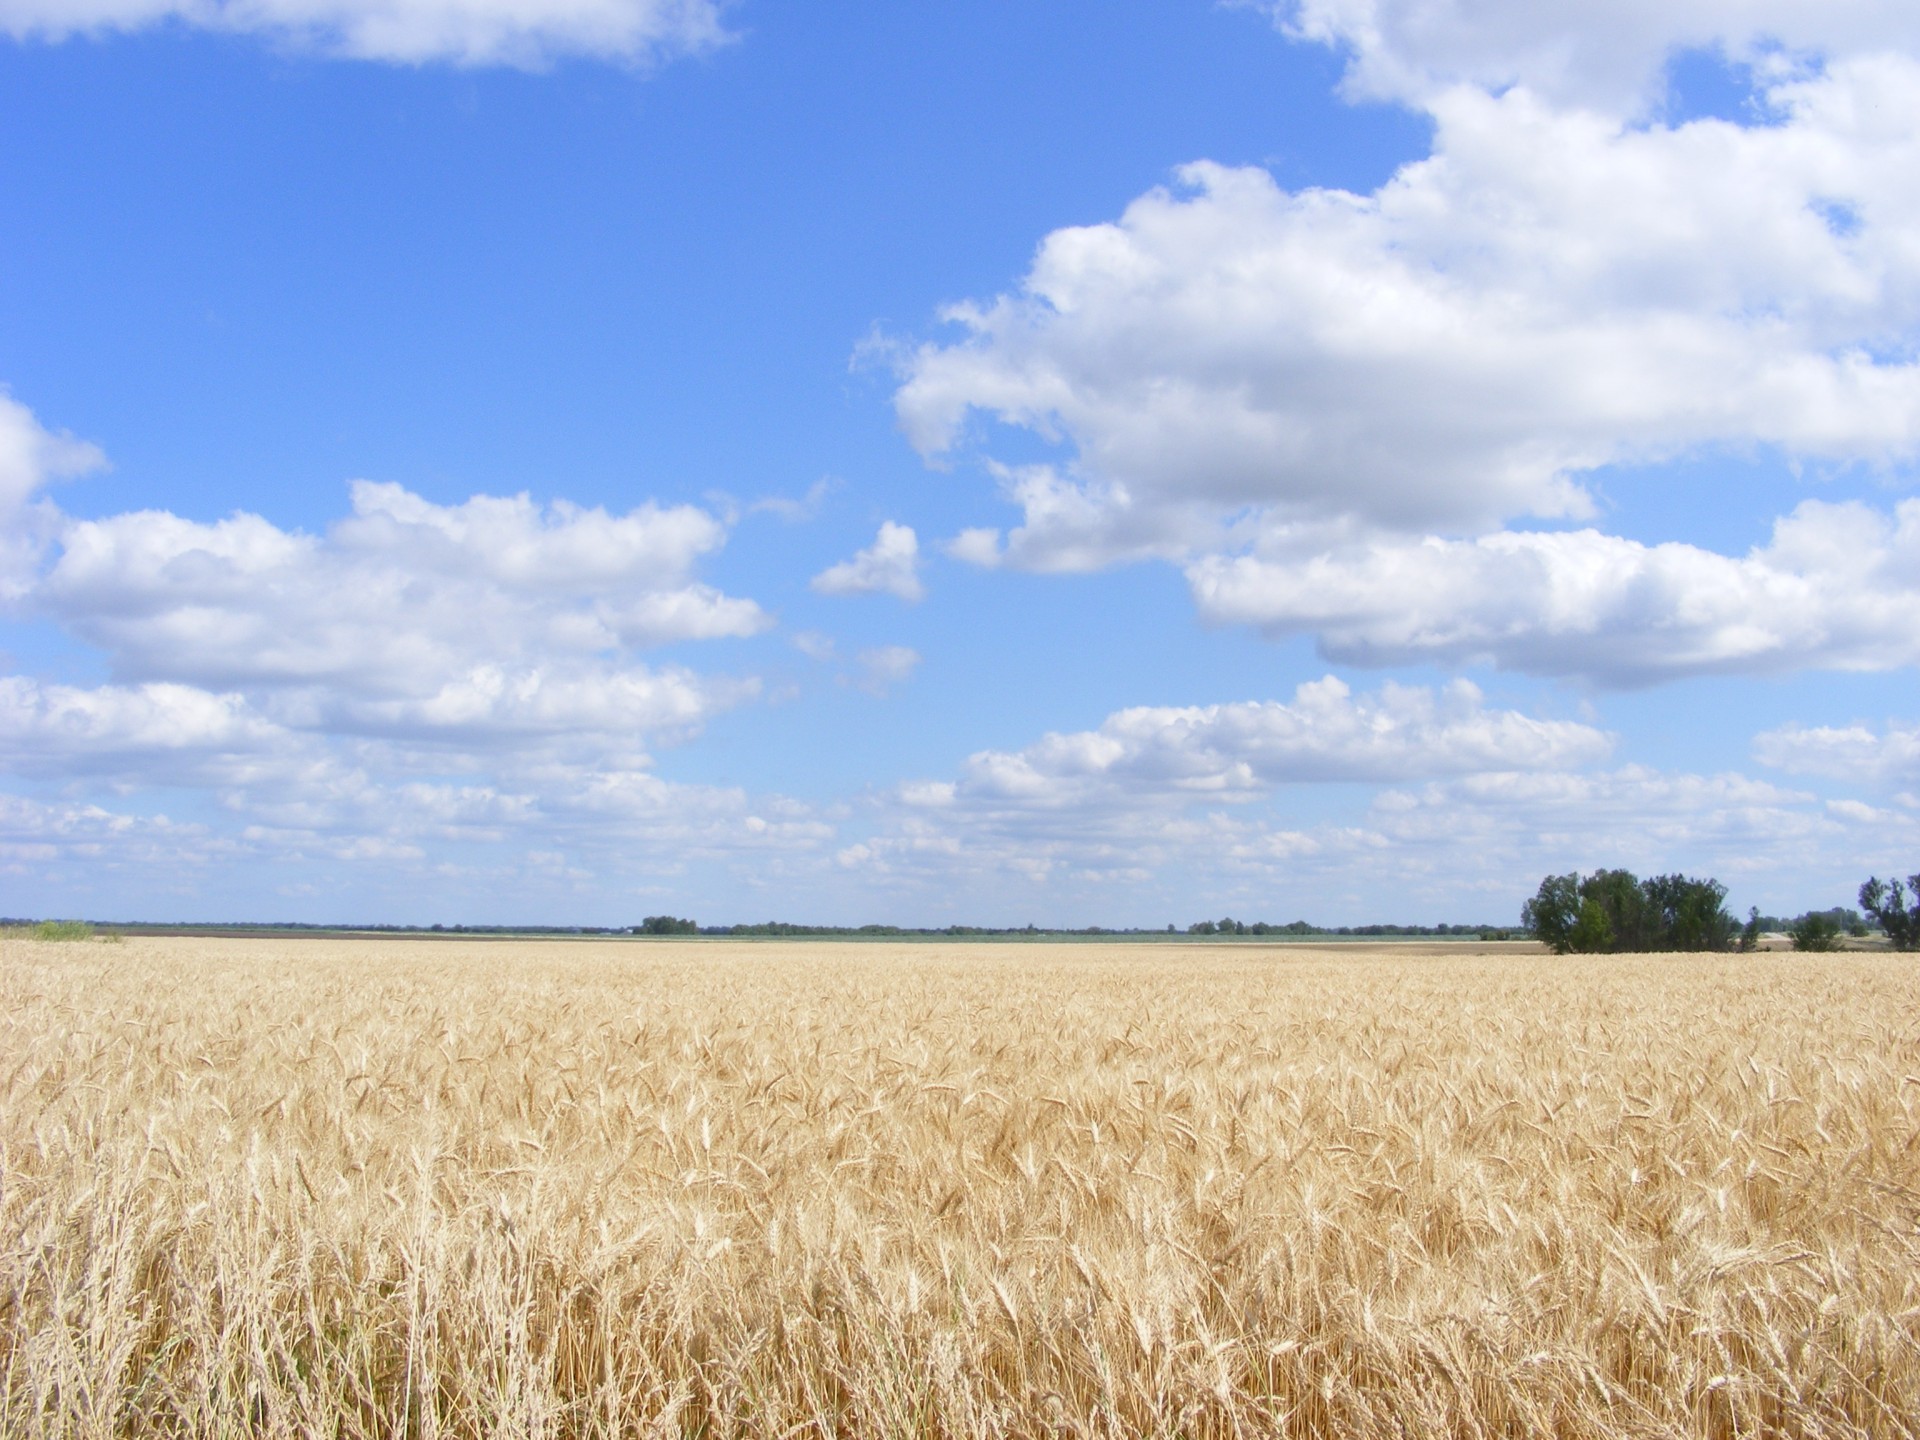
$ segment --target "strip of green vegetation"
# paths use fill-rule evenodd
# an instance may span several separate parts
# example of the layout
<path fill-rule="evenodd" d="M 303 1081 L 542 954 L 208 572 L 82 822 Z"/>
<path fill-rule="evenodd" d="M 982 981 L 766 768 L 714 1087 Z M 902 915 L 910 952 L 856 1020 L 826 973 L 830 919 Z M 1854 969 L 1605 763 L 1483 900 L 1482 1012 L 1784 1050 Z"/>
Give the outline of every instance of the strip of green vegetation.
<path fill-rule="evenodd" d="M 611 927 L 573 926 L 393 925 L 338 926 L 295 922 L 178 923 L 116 922 L 96 938 L 115 942 L 127 936 L 206 937 L 308 937 L 312 938 L 395 937 L 472 940 L 639 938 L 774 939 L 960 941 L 1082 941 L 1155 943 L 1172 941 L 1253 939 L 1271 942 L 1403 939 L 1500 940 L 1528 938 L 1514 928 L 1477 925 L 1376 925 L 1320 927 L 1299 921 L 1283 924 L 1221 920 L 1161 929 L 1089 927 L 1085 928 L 949 926 L 935 928 L 885 925 L 833 926 L 772 921 L 750 924 L 702 926 L 691 920 L 656 915 L 635 926 Z M 0 919 L 0 935 L 16 938 L 36 936 L 49 924 L 73 925 L 87 922 L 41 922 Z"/>
<path fill-rule="evenodd" d="M 78 920 L 48 920 L 35 923 L 29 932 L 32 939 L 43 941 L 84 941 L 94 938 L 96 928 L 90 923 Z"/>

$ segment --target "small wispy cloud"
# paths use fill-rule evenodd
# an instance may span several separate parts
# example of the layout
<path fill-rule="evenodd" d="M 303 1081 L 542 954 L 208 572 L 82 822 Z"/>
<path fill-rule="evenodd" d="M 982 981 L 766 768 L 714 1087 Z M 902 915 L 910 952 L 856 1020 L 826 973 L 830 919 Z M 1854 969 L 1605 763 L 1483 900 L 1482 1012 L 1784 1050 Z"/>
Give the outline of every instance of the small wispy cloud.
<path fill-rule="evenodd" d="M 924 598 L 925 590 L 918 576 L 919 550 L 916 532 L 910 527 L 889 521 L 882 524 L 873 545 L 857 553 L 852 559 L 832 566 L 811 579 L 811 589 L 820 594 L 842 596 L 885 592 L 911 604 Z"/>

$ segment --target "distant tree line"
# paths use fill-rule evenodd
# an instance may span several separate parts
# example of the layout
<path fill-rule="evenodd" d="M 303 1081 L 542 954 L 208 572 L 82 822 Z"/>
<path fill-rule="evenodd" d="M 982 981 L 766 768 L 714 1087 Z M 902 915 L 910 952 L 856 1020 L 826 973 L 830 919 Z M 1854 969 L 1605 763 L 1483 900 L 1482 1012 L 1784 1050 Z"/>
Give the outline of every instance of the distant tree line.
<path fill-rule="evenodd" d="M 1324 927 L 1302 920 L 1279 924 L 1264 922 L 1247 922 L 1225 917 L 1218 920 L 1203 920 L 1188 925 L 1187 933 L 1197 935 L 1270 936 L 1424 937 L 1472 937 L 1486 939 L 1508 939 L 1515 933 L 1509 928 L 1475 924 L 1440 924 L 1431 926 L 1392 924 L 1371 924 L 1356 926 Z"/>

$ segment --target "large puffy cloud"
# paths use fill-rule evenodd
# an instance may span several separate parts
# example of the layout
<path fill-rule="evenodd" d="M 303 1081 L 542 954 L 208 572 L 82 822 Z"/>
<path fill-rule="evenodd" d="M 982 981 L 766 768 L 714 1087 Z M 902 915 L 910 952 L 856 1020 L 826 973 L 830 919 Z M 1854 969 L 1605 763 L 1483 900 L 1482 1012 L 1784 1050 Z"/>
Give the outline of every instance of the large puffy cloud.
<path fill-rule="evenodd" d="M 1920 436 L 1920 62 L 1884 47 L 1833 51 L 1824 65 L 1771 64 L 1755 70 L 1767 124 L 1641 122 L 1602 108 L 1579 108 L 1552 87 L 1505 84 L 1446 48 L 1487 18 L 1486 52 L 1531 72 L 1549 51 L 1580 65 L 1588 44 L 1659 56 L 1691 36 L 1733 34 L 1702 6 L 1703 28 L 1662 30 L 1652 8 L 1622 7 L 1624 33 L 1608 37 L 1609 11 L 1331 0 L 1287 12 L 1297 32 L 1351 42 L 1359 66 L 1424 55 L 1444 81 L 1404 90 L 1435 119 L 1433 150 L 1371 193 L 1283 189 L 1264 171 L 1195 163 L 1111 222 L 1048 235 L 1018 291 L 947 312 L 962 334 L 907 356 L 895 406 L 910 440 L 934 462 L 977 445 L 1022 520 L 1006 531 L 970 528 L 948 546 L 959 559 L 1045 570 L 1081 570 L 1152 556 L 1187 564 L 1210 616 L 1319 632 L 1329 654 L 1351 659 L 1490 657 L 1525 668 L 1633 681 L 1704 670 L 1911 663 L 1910 587 L 1898 562 L 1871 568 L 1878 590 L 1844 564 L 1804 566 L 1782 544 L 1743 558 L 1584 534 L 1505 533 L 1514 519 L 1577 520 L 1596 514 L 1586 477 L 1601 465 L 1662 463 L 1721 446 L 1906 475 Z M 1015 467 L 998 463 L 978 415 L 1060 444 L 1062 457 Z M 1565 602 L 1558 630 L 1524 635 L 1523 605 Z M 1761 606 L 1755 634 L 1714 591 L 1720 583 Z M 1873 551 L 1886 559 L 1911 541 L 1906 509 Z M 1802 536 L 1830 522 L 1804 508 L 1780 527 Z"/>
<path fill-rule="evenodd" d="M 329 54 L 400 63 L 448 62 L 472 66 L 503 64 L 534 68 L 569 55 L 639 63 L 708 48 L 726 39 L 719 0 L 0 0 L 0 31 L 18 38 L 60 39 L 74 35 L 133 30 L 171 21 L 226 32 L 255 33 Z"/>
<path fill-rule="evenodd" d="M 120 797 L 166 792 L 190 811 L 225 816 L 194 843 L 231 866 L 322 859 L 431 871 L 463 844 L 599 857 L 602 866 L 679 865 L 691 857 L 804 850 L 819 843 L 815 818 L 782 799 L 666 780 L 653 772 L 652 747 L 696 732 L 714 713 L 754 696 L 758 683 L 643 661 L 637 652 L 663 644 L 756 634 L 772 622 L 753 601 L 725 595 L 697 579 L 697 564 L 726 542 L 726 525 L 698 507 L 644 505 L 624 514 L 519 496 L 436 505 L 397 486 L 356 483 L 350 515 L 319 535 L 286 530 L 252 514 L 207 524 L 156 511 L 80 521 L 28 499 L 46 534 L 16 586 L 18 606 L 103 649 L 114 683 L 88 686 L 0 676 L 0 769 L 18 781 Z M 160 874 L 157 821 L 96 806 L 46 805 L 12 796 L 10 857 L 51 884 L 81 844 Z M 0 412 L 0 472 L 14 459 L 11 495 L 30 498 L 55 472 L 95 464 L 98 452 L 45 431 L 23 410 Z"/>
<path fill-rule="evenodd" d="M 1902 502 L 1890 518 L 1863 505 L 1808 502 L 1776 525 L 1771 542 L 1737 559 L 1678 542 L 1651 546 L 1595 532 L 1503 532 L 1472 540 L 1369 538 L 1329 546 L 1317 535 L 1272 534 L 1253 555 L 1203 557 L 1188 568 L 1190 584 L 1202 614 L 1215 622 L 1252 624 L 1275 634 L 1314 632 L 1328 657 L 1360 664 L 1484 661 L 1530 673 L 1583 676 L 1610 685 L 1638 685 L 1688 673 L 1779 671 L 1801 668 L 1878 669 L 1920 663 L 1920 501 Z"/>
<path fill-rule="evenodd" d="M 1027 522 L 1016 542 L 1031 565 L 1073 565 L 1088 529 L 1130 512 L 1163 536 L 1189 533 L 1193 511 L 1226 517 L 1251 506 L 1284 521 L 1350 517 L 1381 527 L 1475 531 L 1515 515 L 1580 516 L 1590 503 L 1577 477 L 1602 463 L 1668 458 L 1705 443 L 1774 444 L 1796 454 L 1892 464 L 1910 458 L 1920 437 L 1920 372 L 1907 350 L 1920 315 L 1920 185 L 1920 64 L 1888 56 L 1775 88 L 1784 123 L 1747 129 L 1714 120 L 1648 130 L 1546 108 L 1525 92 L 1454 91 L 1436 102 L 1436 149 L 1373 194 L 1283 190 L 1263 171 L 1196 164 L 1182 171 L 1183 189 L 1146 194 L 1116 223 L 1058 231 L 1046 239 L 1019 293 L 950 311 L 966 335 L 915 353 L 895 402 L 911 440 L 931 457 L 953 448 L 973 410 L 1073 443 L 1071 472 L 1015 485 Z M 1153 549 L 1124 533 L 1104 558 Z"/>
<path fill-rule="evenodd" d="M 649 668 L 621 658 L 637 647 L 757 633 L 771 622 L 753 601 L 724 595 L 692 577 L 695 561 L 725 542 L 725 526 L 703 509 L 646 505 L 622 516 L 559 502 L 542 508 L 527 497 L 477 497 L 459 505 L 437 506 L 396 486 L 359 482 L 352 489 L 353 514 L 322 536 L 286 531 L 253 514 L 206 524 L 155 511 L 67 524 L 58 558 L 33 591 L 33 605 L 106 653 L 117 677 L 246 692 L 280 719 L 310 728 L 445 731 L 683 730 L 747 692 L 740 683 L 702 680 L 685 670 Z"/>

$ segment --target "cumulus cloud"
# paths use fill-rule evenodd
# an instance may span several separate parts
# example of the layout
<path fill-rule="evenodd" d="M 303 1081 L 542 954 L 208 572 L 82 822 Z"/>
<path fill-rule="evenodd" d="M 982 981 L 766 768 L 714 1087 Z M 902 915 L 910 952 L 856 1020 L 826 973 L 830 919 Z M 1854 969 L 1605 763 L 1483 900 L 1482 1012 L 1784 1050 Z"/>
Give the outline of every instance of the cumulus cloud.
<path fill-rule="evenodd" d="M 242 695 L 211 693 L 188 686 L 161 683 L 132 687 L 111 686 L 88 688 L 42 683 L 25 676 L 0 676 L 0 759 L 10 773 L 83 772 L 102 765 L 115 772 L 134 769 L 154 779 L 156 769 L 181 758 L 266 754 L 282 750 L 290 740 L 286 730 L 254 712 Z"/>
<path fill-rule="evenodd" d="M 1188 577 L 1199 611 L 1212 622 L 1252 624 L 1273 634 L 1314 633 L 1328 657 L 1357 664 L 1485 662 L 1538 674 L 1588 677 L 1602 684 L 1633 686 L 1691 673 L 1784 671 L 1798 668 L 1877 669 L 1920 663 L 1920 501 L 1901 502 L 1890 517 L 1863 505 L 1807 501 L 1775 526 L 1771 541 L 1736 559 L 1679 542 L 1650 546 L 1596 532 L 1502 532 L 1472 540 L 1368 538 L 1326 546 L 1315 533 L 1275 532 L 1253 554 L 1205 557 L 1189 565 Z"/>
<path fill-rule="evenodd" d="M 394 485 L 354 485 L 351 514 L 319 535 L 285 530 L 254 514 L 207 524 L 156 511 L 76 521 L 46 506 L 50 545 L 19 587 L 22 607 L 103 650 L 114 682 L 90 687 L 0 676 L 0 771 L 18 780 L 125 795 L 164 787 L 229 816 L 216 847 L 232 863 L 321 859 L 426 867 L 450 844 L 502 845 L 532 839 L 628 867 L 628 854 L 686 858 L 814 846 L 813 817 L 736 791 L 674 784 L 653 773 L 652 746 L 682 739 L 758 692 L 757 682 L 642 660 L 637 652 L 663 644 L 757 634 L 771 622 L 753 601 L 724 595 L 696 578 L 698 562 L 726 542 L 726 525 L 698 507 L 644 505 L 624 514 L 519 496 L 437 505 Z M 14 856 L 71 854 L 70 831 L 108 849 L 126 839 L 127 864 L 145 863 L 150 822 L 97 809 L 18 808 Z"/>
<path fill-rule="evenodd" d="M 710 48 L 727 40 L 717 0 L 0 0 L 0 31 L 19 39 L 53 40 L 144 28 L 168 22 L 232 33 L 260 34 L 276 41 L 330 55 L 407 64 L 443 62 L 466 66 L 508 65 L 537 69 L 563 57 L 578 56 L 641 64 Z"/>
<path fill-rule="evenodd" d="M 1193 707 L 1137 707 L 1113 713 L 1094 731 L 1050 734 L 1017 751 L 983 751 L 968 758 L 955 779 L 919 781 L 900 786 L 885 800 L 876 832 L 836 852 L 839 867 L 877 882 L 954 886 L 1016 877 L 1036 884 L 1162 886 L 1202 882 L 1210 888 L 1233 879 L 1337 867 L 1387 844 L 1378 831 L 1338 823 L 1295 823 L 1260 812 L 1259 800 L 1283 802 L 1297 787 L 1463 774 L 1490 768 L 1575 767 L 1605 758 L 1611 738 L 1590 726 L 1489 709 L 1477 689 L 1463 680 L 1440 690 L 1392 685 L 1359 697 L 1334 676 L 1300 686 L 1290 700 Z M 1005 897 L 982 894 L 996 908 Z"/>
<path fill-rule="evenodd" d="M 842 596 L 885 592 L 912 604 L 924 598 L 925 591 L 918 574 L 919 550 L 917 537 L 913 528 L 890 521 L 882 523 L 874 543 L 847 561 L 835 565 L 815 576 L 809 584 L 819 594 Z"/>
<path fill-rule="evenodd" d="M 1920 725 L 1894 720 L 1881 731 L 1862 724 L 1841 727 L 1789 725 L 1758 734 L 1753 743 L 1754 756 L 1763 764 L 1787 773 L 1875 784 L 1920 782 Z"/>
<path fill-rule="evenodd" d="M 633 650 L 671 642 L 751 635 L 771 622 L 753 601 L 724 595 L 692 577 L 696 560 L 725 542 L 725 526 L 698 507 L 644 505 L 622 516 L 564 503 L 481 496 L 453 506 L 435 505 L 396 486 L 356 482 L 351 515 L 321 536 L 287 531 L 254 514 L 204 524 L 157 511 L 66 523 L 58 558 L 33 590 L 34 607 L 106 652 L 116 677 L 246 692 L 284 721 L 308 727 L 457 729 L 688 728 L 706 712 L 742 698 L 739 683 L 706 681 L 678 669 L 655 670 L 623 658 Z"/>
<path fill-rule="evenodd" d="M 1903 506 L 1892 525 L 1803 509 L 1782 521 L 1773 546 L 1742 558 L 1583 534 L 1505 533 L 1515 520 L 1591 520 L 1596 467 L 1661 463 L 1719 447 L 1906 474 L 1920 449 L 1920 188 L 1920 60 L 1888 48 L 1919 27 L 1874 28 L 1884 6 L 1837 7 L 1853 19 L 1785 27 L 1810 45 L 1860 40 L 1817 63 L 1756 65 L 1756 124 L 1649 119 L 1577 102 L 1578 77 L 1635 90 L 1676 44 L 1748 41 L 1770 23 L 1710 5 L 1561 8 L 1486 3 L 1311 0 L 1284 12 L 1296 33 L 1348 44 L 1360 77 L 1426 109 L 1435 123 L 1432 151 L 1371 193 L 1281 187 L 1266 171 L 1197 162 L 1108 223 L 1054 231 L 1015 291 L 946 311 L 959 335 L 904 353 L 895 410 L 911 442 L 932 462 L 977 449 L 1020 522 L 962 531 L 947 551 L 975 564 L 1078 571 L 1149 557 L 1184 564 L 1210 616 L 1320 633 L 1328 655 L 1348 659 L 1489 657 L 1531 669 L 1638 680 L 1713 669 L 1908 664 L 1911 585 L 1900 578 L 1913 521 Z M 1881 534 L 1873 587 L 1842 564 L 1803 566 L 1786 542 L 1831 522 Z M 997 461 L 980 415 L 1058 445 L 1057 458 L 1015 467 Z M 1572 611 L 1535 645 L 1517 608 L 1544 598 Z M 1762 607 L 1755 635 L 1712 590 L 1723 582 Z"/>
<path fill-rule="evenodd" d="M 1458 680 L 1441 690 L 1389 684 L 1372 696 L 1355 697 L 1343 680 L 1330 676 L 1298 687 L 1291 702 L 1261 701 L 1199 707 L 1138 707 L 1115 712 L 1095 730 L 1051 735 L 1020 751 L 984 751 L 970 757 L 958 782 L 906 791 L 907 803 L 937 808 L 966 805 L 1041 809 L 1250 799 L 1284 784 L 1392 780 L 1494 769 L 1564 768 L 1596 761 L 1609 753 L 1610 738 L 1588 725 L 1487 709 L 1473 684 Z"/>
<path fill-rule="evenodd" d="M 1072 443 L 1071 472 L 1015 482 L 1035 558 L 1117 531 L 1103 546 L 1112 559 L 1186 539 L 1200 514 L 1224 519 L 1250 507 L 1290 521 L 1351 517 L 1382 528 L 1472 531 L 1518 515 L 1580 517 L 1591 505 L 1578 477 L 1600 464 L 1668 458 L 1708 443 L 1775 444 L 1795 454 L 1892 463 L 1909 459 L 1920 436 L 1920 372 L 1902 344 L 1920 320 L 1920 255 L 1909 242 L 1920 199 L 1906 179 L 1920 162 L 1920 64 L 1886 56 L 1775 89 L 1785 123 L 1748 129 L 1713 120 L 1648 131 L 1547 108 L 1526 93 L 1453 92 L 1437 102 L 1435 151 L 1372 194 L 1282 190 L 1265 171 L 1196 164 L 1181 171 L 1182 189 L 1149 192 L 1113 223 L 1054 232 L 1016 294 L 949 311 L 964 337 L 914 353 L 895 402 L 910 439 L 930 457 L 952 450 L 971 411 Z M 1858 223 L 1835 224 L 1835 201 Z"/>
<path fill-rule="evenodd" d="M 1437 690 L 1389 685 L 1358 695 L 1332 676 L 1300 687 L 1291 700 L 1198 707 L 1142 707 L 1114 713 L 1094 731 L 1049 735 L 1019 750 L 975 754 L 954 778 L 905 784 L 882 802 L 873 831 L 834 852 L 838 868 L 875 886 L 971 895 L 988 907 L 1008 904 L 1008 882 L 1046 886 L 1048 897 L 1075 897 L 1093 914 L 1111 913 L 1116 897 L 1162 896 L 1182 922 L 1225 908 L 1247 920 L 1358 914 L 1381 919 L 1383 902 L 1404 905 L 1406 919 L 1443 913 L 1509 924 L 1543 873 L 1615 863 L 1646 873 L 1682 868 L 1713 874 L 1763 902 L 1845 878 L 1857 862 L 1858 816 L 1808 793 L 1737 774 L 1673 773 L 1633 764 L 1608 766 L 1612 738 L 1593 727 L 1492 708 L 1465 682 Z M 1386 787 L 1354 796 L 1339 781 Z M 1897 834 L 1920 834 L 1910 815 Z"/>

